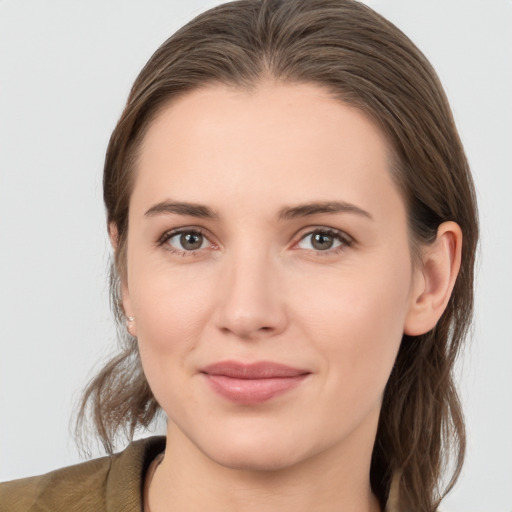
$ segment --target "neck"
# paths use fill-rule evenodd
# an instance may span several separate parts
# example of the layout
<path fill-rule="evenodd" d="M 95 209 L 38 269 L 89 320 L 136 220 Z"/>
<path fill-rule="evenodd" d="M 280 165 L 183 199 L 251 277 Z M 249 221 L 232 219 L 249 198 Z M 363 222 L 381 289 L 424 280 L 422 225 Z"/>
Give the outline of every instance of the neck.
<path fill-rule="evenodd" d="M 342 510 L 346 512 L 380 512 L 380 507 L 370 488 L 369 473 L 371 453 L 354 453 L 350 443 L 346 443 L 349 447 L 336 447 L 281 469 L 263 470 L 238 469 L 221 465 L 204 454 L 195 446 L 170 422 L 168 432 L 166 454 L 154 475 L 149 492 L 149 503 L 151 512 L 168 512 L 176 510 L 207 510 L 211 512 L 241 511 L 248 512 L 268 512 L 278 510 L 282 512 L 332 512 Z"/>

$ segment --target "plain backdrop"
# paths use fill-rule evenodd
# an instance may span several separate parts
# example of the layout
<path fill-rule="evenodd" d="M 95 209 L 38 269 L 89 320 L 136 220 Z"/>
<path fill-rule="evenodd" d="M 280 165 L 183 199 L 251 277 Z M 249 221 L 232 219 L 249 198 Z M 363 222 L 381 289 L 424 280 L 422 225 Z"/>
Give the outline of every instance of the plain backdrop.
<path fill-rule="evenodd" d="M 205 0 L 74 0 L 0 0 L 0 481 L 35 474 L 80 461 L 68 424 L 79 392 L 93 374 L 95 365 L 115 349 L 115 335 L 108 304 L 106 273 L 109 253 L 101 194 L 101 172 L 106 145 L 134 78 L 155 49 L 176 29 L 204 9 L 220 2 Z M 473 171 L 478 193 L 482 233 L 477 284 L 476 322 L 473 335 L 458 369 L 469 434 L 467 462 L 459 483 L 443 506 L 452 512 L 512 512 L 512 268 L 512 177 L 512 1 L 503 0 L 367 0 L 369 4 L 405 31 L 434 64 L 446 89 Z"/>

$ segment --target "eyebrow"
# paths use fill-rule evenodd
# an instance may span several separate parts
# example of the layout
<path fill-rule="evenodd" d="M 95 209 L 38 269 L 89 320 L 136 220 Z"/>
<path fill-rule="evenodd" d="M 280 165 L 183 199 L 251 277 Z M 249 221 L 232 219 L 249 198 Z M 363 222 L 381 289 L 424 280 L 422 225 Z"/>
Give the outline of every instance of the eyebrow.
<path fill-rule="evenodd" d="M 284 208 L 280 211 L 279 218 L 282 219 L 290 219 L 328 213 L 353 213 L 367 218 L 373 220 L 372 215 L 368 212 L 353 204 L 342 201 L 329 201 L 327 202 L 315 202 L 303 204 L 297 206 Z"/>
<path fill-rule="evenodd" d="M 164 201 L 154 205 L 145 212 L 145 216 L 150 217 L 161 214 L 171 214 L 186 215 L 194 217 L 212 219 L 217 218 L 217 215 L 209 208 L 203 205 L 193 203 L 185 202 Z"/>
<path fill-rule="evenodd" d="M 347 213 L 353 213 L 373 220 L 372 215 L 368 212 L 353 204 L 342 201 L 329 201 L 327 202 L 315 202 L 303 204 L 291 207 L 285 207 L 280 212 L 278 217 L 282 220 L 291 219 L 316 215 L 320 214 Z M 214 219 L 218 218 L 218 215 L 208 207 L 200 204 L 186 202 L 164 201 L 154 205 L 145 212 L 145 216 L 151 217 L 162 214 L 171 214 L 186 215 L 199 218 Z"/>

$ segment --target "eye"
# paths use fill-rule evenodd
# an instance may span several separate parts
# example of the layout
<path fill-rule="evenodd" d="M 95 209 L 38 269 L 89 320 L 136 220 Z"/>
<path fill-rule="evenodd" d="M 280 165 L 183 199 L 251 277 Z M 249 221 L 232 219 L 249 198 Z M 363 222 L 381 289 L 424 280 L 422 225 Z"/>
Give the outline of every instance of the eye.
<path fill-rule="evenodd" d="M 166 233 L 161 241 L 161 244 L 166 244 L 170 246 L 171 250 L 182 253 L 188 252 L 192 252 L 209 247 L 211 244 L 207 238 L 199 231 L 195 230 Z"/>
<path fill-rule="evenodd" d="M 351 241 L 348 236 L 339 231 L 323 229 L 318 229 L 303 236 L 297 245 L 298 248 L 317 251 L 323 251 L 323 252 L 339 248 L 350 245 Z"/>

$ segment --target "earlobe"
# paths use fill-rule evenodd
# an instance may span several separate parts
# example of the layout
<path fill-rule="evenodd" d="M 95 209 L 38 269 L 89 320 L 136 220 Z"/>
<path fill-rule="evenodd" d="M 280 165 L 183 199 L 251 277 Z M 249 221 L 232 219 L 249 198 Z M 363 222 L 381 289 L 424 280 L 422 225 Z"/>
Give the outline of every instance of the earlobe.
<path fill-rule="evenodd" d="M 411 300 L 404 327 L 404 333 L 412 336 L 424 334 L 434 327 L 443 313 L 448 303 L 460 268 L 462 244 L 462 231 L 457 223 L 449 221 L 441 224 L 438 229 L 436 240 L 431 244 L 424 246 L 421 261 L 417 270 L 410 299 Z"/>
<path fill-rule="evenodd" d="M 137 337 L 137 333 L 136 322 L 133 314 L 128 286 L 126 280 L 126 276 L 120 275 L 121 297 L 122 308 L 126 318 L 126 326 L 127 330 L 132 336 Z M 114 253 L 118 250 L 119 240 L 118 230 L 116 224 L 112 222 L 108 227 L 109 237 Z"/>
<path fill-rule="evenodd" d="M 131 336 L 136 337 L 137 337 L 137 331 L 136 327 L 135 318 L 132 316 L 128 316 L 126 320 L 126 326 L 127 330 Z"/>
<path fill-rule="evenodd" d="M 110 242 L 114 252 L 117 250 L 118 242 L 118 230 L 116 224 L 112 222 L 110 222 L 108 226 L 108 230 Z"/>
<path fill-rule="evenodd" d="M 121 299 L 124 313 L 126 317 L 126 328 L 130 335 L 137 338 L 137 329 L 136 320 L 134 316 L 133 317 L 133 312 L 129 290 L 125 280 L 121 280 Z"/>

